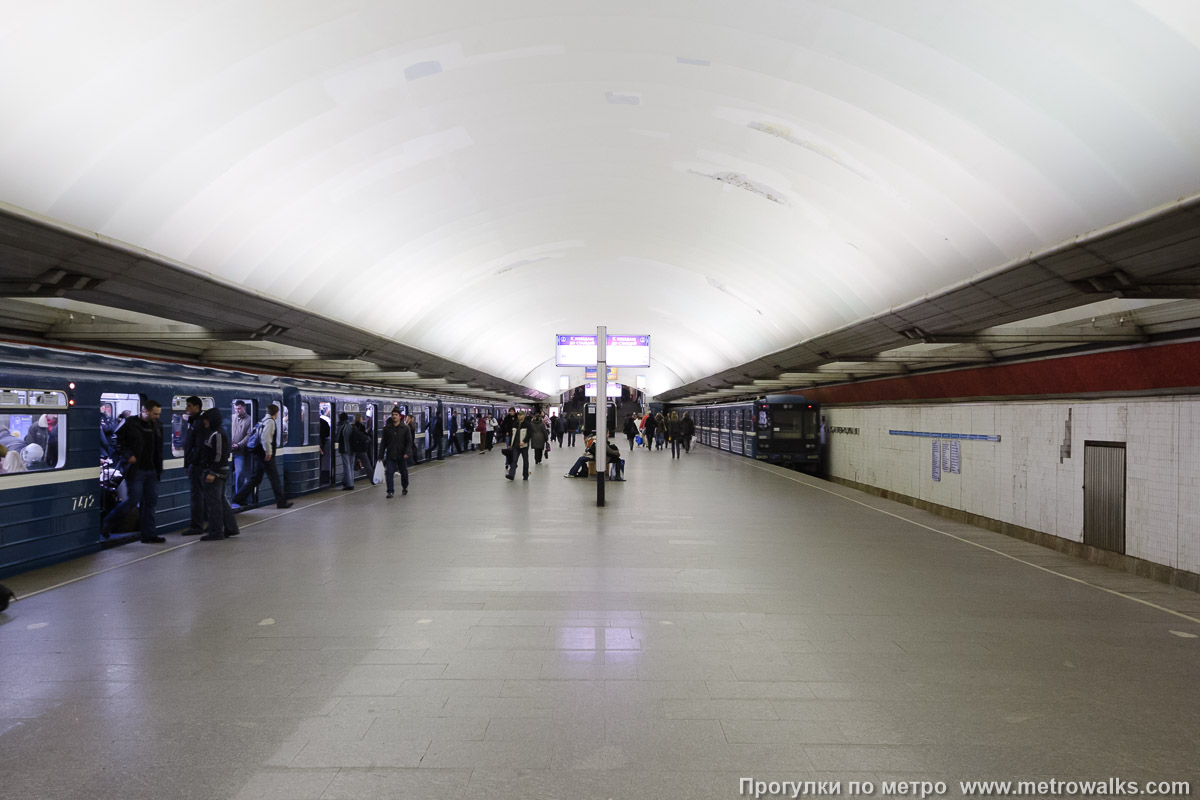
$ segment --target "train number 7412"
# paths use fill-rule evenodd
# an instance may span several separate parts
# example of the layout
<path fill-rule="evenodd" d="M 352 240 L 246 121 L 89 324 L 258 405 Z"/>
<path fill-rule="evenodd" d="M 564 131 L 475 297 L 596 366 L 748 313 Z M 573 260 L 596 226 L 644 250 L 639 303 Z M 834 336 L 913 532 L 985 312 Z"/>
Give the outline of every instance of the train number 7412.
<path fill-rule="evenodd" d="M 87 509 L 93 507 L 96 499 L 94 494 L 88 494 L 73 498 L 72 499 L 72 510 L 75 511 Z"/>

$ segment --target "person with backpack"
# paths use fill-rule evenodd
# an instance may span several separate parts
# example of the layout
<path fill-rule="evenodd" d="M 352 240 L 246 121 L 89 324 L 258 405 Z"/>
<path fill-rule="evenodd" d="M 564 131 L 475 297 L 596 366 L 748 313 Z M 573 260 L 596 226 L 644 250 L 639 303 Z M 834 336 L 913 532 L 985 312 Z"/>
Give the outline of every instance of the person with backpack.
<path fill-rule="evenodd" d="M 247 448 L 253 456 L 254 463 L 252 475 L 245 485 L 235 493 L 232 501 L 237 511 L 244 510 L 246 502 L 252 492 L 258 487 L 264 476 L 268 478 L 275 497 L 277 508 L 284 509 L 289 508 L 294 504 L 288 501 L 276 467 L 277 443 L 277 425 L 276 418 L 279 413 L 279 407 L 273 403 L 268 406 L 265 416 L 258 424 L 247 439 Z"/>

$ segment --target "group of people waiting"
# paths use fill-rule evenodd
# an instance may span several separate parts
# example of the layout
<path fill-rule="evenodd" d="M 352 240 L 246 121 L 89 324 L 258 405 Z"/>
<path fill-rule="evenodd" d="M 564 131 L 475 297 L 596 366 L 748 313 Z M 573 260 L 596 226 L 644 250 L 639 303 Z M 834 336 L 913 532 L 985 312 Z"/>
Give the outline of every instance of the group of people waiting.
<path fill-rule="evenodd" d="M 695 423 L 687 411 L 681 416 L 675 411 L 668 412 L 646 413 L 640 420 L 633 414 L 629 414 L 626 418 L 623 429 L 632 451 L 639 436 L 647 450 L 662 450 L 665 443 L 670 445 L 673 459 L 681 457 L 680 450 L 690 453 L 690 445 L 695 433 Z"/>
<path fill-rule="evenodd" d="M 230 432 L 226 431 L 218 408 L 203 409 L 200 397 L 192 396 L 186 399 L 182 446 L 190 494 L 190 525 L 183 535 L 198 535 L 205 541 L 220 540 L 240 534 L 234 513 L 248 507 L 248 500 L 265 476 L 270 482 L 278 508 L 291 508 L 276 466 L 278 405 L 269 404 L 265 417 L 254 425 L 244 402 L 237 401 Z M 163 470 L 163 434 L 160 402 L 146 398 L 137 417 L 127 416 L 115 430 L 112 454 L 119 463 L 127 495 L 105 516 L 101 528 L 101 538 L 108 538 L 125 517 L 137 510 L 140 542 L 161 544 L 166 540 L 157 534 L 156 512 L 159 485 Z M 231 502 L 225 491 L 233 473 L 236 488 Z"/>

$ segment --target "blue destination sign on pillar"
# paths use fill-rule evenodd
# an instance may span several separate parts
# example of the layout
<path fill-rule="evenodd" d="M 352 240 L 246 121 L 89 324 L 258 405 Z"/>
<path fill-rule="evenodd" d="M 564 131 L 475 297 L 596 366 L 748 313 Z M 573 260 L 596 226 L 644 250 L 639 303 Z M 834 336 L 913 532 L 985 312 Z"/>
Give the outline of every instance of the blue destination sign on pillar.
<path fill-rule="evenodd" d="M 650 367 L 650 337 L 646 335 L 621 335 L 607 334 L 606 339 L 606 365 L 613 367 Z M 556 335 L 556 365 L 562 367 L 594 367 L 597 363 L 597 344 L 596 335 L 560 335 Z"/>

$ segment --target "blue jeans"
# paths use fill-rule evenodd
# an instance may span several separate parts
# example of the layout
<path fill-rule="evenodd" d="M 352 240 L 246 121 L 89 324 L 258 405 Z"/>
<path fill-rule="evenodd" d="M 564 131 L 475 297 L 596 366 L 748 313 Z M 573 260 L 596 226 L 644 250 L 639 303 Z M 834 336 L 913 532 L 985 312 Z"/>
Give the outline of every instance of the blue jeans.
<path fill-rule="evenodd" d="M 396 461 L 389 459 L 385 459 L 385 468 L 386 488 L 388 494 L 394 494 L 394 476 L 396 471 L 399 471 L 401 476 L 401 487 L 406 490 L 409 484 L 408 467 L 407 459 L 403 459 Z"/>
<path fill-rule="evenodd" d="M 343 473 L 343 486 L 346 488 L 353 488 L 354 484 L 355 460 L 354 454 L 342 452 L 340 456 Z"/>
<path fill-rule="evenodd" d="M 138 507 L 140 520 L 140 537 L 146 539 L 157 536 L 156 511 L 159 477 L 154 469 L 135 469 L 128 470 L 125 482 L 128 492 L 127 498 L 112 509 L 102 525 L 101 534 L 108 536 L 113 522 L 117 521 L 132 508 Z"/>
<path fill-rule="evenodd" d="M 233 493 L 238 492 L 246 482 L 249 477 L 246 462 L 246 457 L 243 453 L 232 456 L 234 474 L 233 479 Z"/>

